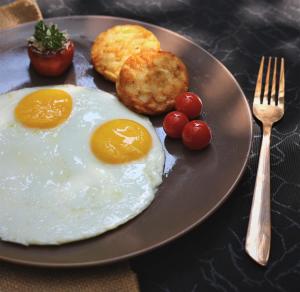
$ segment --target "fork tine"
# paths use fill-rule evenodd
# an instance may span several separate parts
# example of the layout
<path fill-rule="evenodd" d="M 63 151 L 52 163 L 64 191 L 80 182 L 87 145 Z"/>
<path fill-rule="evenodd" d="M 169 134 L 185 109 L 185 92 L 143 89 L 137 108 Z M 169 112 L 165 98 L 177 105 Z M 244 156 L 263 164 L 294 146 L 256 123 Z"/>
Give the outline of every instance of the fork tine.
<path fill-rule="evenodd" d="M 268 104 L 268 99 L 269 87 L 270 71 L 271 61 L 271 57 L 269 57 L 267 71 L 265 82 L 264 93 L 262 103 Z"/>
<path fill-rule="evenodd" d="M 261 59 L 259 71 L 256 84 L 255 92 L 254 97 L 254 101 L 252 101 L 256 104 L 260 104 L 261 102 L 260 98 L 261 98 L 262 83 L 262 79 L 264 64 L 264 55 Z"/>
<path fill-rule="evenodd" d="M 273 72 L 272 85 L 271 95 L 270 104 L 274 106 L 276 105 L 276 82 L 277 66 L 277 57 L 275 57 L 274 66 Z"/>
<path fill-rule="evenodd" d="M 284 68 L 285 66 L 284 62 L 284 58 L 281 58 L 280 76 L 279 81 L 280 79 L 279 87 L 278 102 L 278 106 L 284 110 L 284 104 L 285 86 L 285 75 Z"/>

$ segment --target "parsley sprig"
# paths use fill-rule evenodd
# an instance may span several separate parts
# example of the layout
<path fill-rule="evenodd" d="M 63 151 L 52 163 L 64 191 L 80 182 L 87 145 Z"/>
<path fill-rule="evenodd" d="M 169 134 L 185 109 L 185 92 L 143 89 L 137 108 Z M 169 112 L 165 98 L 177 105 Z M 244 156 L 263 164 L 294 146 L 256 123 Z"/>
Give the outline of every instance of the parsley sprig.
<path fill-rule="evenodd" d="M 57 26 L 53 24 L 48 26 L 43 21 L 39 21 L 36 25 L 35 28 L 35 32 L 33 36 L 36 42 L 38 42 L 41 47 L 45 50 L 50 51 L 57 51 L 63 48 L 67 41 L 67 37 L 65 33 L 60 31 L 59 30 Z"/>

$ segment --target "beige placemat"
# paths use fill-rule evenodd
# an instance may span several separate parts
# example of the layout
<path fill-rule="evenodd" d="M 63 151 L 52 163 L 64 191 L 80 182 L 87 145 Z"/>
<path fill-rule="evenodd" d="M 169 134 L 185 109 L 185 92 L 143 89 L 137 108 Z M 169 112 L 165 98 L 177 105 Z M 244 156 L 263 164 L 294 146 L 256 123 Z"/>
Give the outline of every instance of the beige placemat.
<path fill-rule="evenodd" d="M 66 269 L 56 269 L 34 268 L 21 266 L 0 262 L 0 292 L 49 292 L 71 292 L 75 291 L 82 292 L 86 291 L 113 292 L 139 292 L 136 275 L 131 270 L 127 264 L 115 264 L 111 266 L 86 268 Z"/>
<path fill-rule="evenodd" d="M 10 28 L 22 23 L 36 20 L 41 19 L 42 19 L 42 15 L 40 10 L 38 6 L 35 1 L 31 0 L 17 0 L 1 7 L 0 8 L 0 29 Z"/>
<path fill-rule="evenodd" d="M 60 292 L 77 291 L 122 292 L 139 292 L 137 276 L 130 268 L 128 263 L 116 264 L 110 266 L 74 269 L 56 269 L 34 268 L 23 266 L 19 266 L 2 262 L 0 260 L 0 292 L 20 291 L 25 292 L 44 292 L 51 291 Z M 18 0 L 7 5 L 0 7 L 0 28 L 11 28 L 22 23 L 35 20 L 42 19 L 42 15 L 38 6 L 34 0 Z"/>

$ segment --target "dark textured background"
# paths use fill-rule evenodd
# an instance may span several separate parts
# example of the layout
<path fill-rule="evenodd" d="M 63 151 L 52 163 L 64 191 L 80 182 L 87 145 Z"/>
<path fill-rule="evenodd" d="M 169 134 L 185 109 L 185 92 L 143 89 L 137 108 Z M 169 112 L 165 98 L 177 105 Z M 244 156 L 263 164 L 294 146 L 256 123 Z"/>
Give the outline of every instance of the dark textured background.
<path fill-rule="evenodd" d="M 44 17 L 86 14 L 112 15 L 142 20 L 174 30 L 199 44 L 224 63 L 237 79 L 251 103 L 259 59 L 261 55 L 282 56 L 286 58 L 286 113 L 284 119 L 274 127 L 272 134 L 271 165 L 272 200 L 272 247 L 269 265 L 265 268 L 258 267 L 245 253 L 244 244 L 257 166 L 261 132 L 259 127 L 255 122 L 253 145 L 246 172 L 233 194 L 219 210 L 204 223 L 182 238 L 164 247 L 143 256 L 133 259 L 131 263 L 139 278 L 142 292 L 155 291 L 175 292 L 180 291 L 300 291 L 300 122 L 300 91 L 298 87 L 300 68 L 300 0 L 259 1 L 243 0 L 239 1 L 229 0 L 218 1 L 174 0 L 135 0 L 80 1 L 76 0 L 38 0 Z M 0 0 L 0 4 L 8 2 Z"/>

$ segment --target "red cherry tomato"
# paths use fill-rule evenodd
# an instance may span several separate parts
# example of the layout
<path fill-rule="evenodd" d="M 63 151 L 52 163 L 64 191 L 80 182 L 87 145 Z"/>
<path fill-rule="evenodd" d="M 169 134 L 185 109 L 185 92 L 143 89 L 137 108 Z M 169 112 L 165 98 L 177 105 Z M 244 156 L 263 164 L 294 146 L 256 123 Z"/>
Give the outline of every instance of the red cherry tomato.
<path fill-rule="evenodd" d="M 204 148 L 210 143 L 212 136 L 211 131 L 207 124 L 203 121 L 199 120 L 194 120 L 189 122 L 184 126 L 184 128 L 182 134 L 183 142 L 185 146 L 192 150 L 199 150 Z"/>
<path fill-rule="evenodd" d="M 202 108 L 202 102 L 198 95 L 195 94 L 191 92 L 186 92 L 176 97 L 176 110 L 184 113 L 191 119 L 196 117 L 200 115 Z"/>
<path fill-rule="evenodd" d="M 48 54 L 37 51 L 34 47 L 30 46 L 28 48 L 28 52 L 32 65 L 39 74 L 46 76 L 59 76 L 69 67 L 72 62 L 73 57 L 74 53 L 74 45 L 72 41 L 70 41 L 67 47 L 57 52 Z"/>
<path fill-rule="evenodd" d="M 168 113 L 165 117 L 163 121 L 163 128 L 167 135 L 172 138 L 180 138 L 182 134 L 182 131 L 184 127 L 188 122 L 189 121 L 186 115 L 182 113 L 177 111 L 173 111 L 173 112 Z"/>

